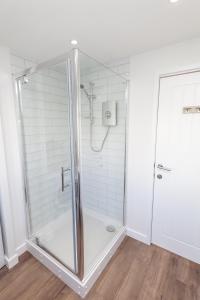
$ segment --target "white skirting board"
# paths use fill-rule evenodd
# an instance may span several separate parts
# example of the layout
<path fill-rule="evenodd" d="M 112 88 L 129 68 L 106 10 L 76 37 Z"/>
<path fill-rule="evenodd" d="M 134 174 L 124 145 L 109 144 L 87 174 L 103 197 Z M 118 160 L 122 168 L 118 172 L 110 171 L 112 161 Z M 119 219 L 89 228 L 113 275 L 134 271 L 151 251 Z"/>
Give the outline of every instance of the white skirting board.
<path fill-rule="evenodd" d="M 27 243 L 25 242 L 16 249 L 16 254 L 15 254 L 11 257 L 8 258 L 5 254 L 4 256 L 5 262 L 5 264 L 8 268 L 9 269 L 13 268 L 17 263 L 18 265 L 19 260 L 19 256 L 23 254 L 23 253 L 27 251 Z"/>
<path fill-rule="evenodd" d="M 152 244 L 151 243 L 150 240 L 148 236 L 136 231 L 129 228 L 126 228 L 127 235 L 132 238 L 142 242 L 148 245 Z"/>
<path fill-rule="evenodd" d="M 19 261 L 17 253 L 16 255 L 13 255 L 13 256 L 9 258 L 5 255 L 4 258 L 5 256 L 5 263 L 8 269 L 14 268 L 13 267 L 17 264 L 18 264 Z"/>
<path fill-rule="evenodd" d="M 118 233 L 105 250 L 101 258 L 96 265 L 92 268 L 90 272 L 82 282 L 71 272 L 43 250 L 32 242 L 28 240 L 27 243 L 27 250 L 37 259 L 43 264 L 58 277 L 71 288 L 79 295 L 83 298 L 85 297 L 95 282 L 102 272 L 109 261 L 116 251 L 126 235 L 126 229 L 122 227 L 122 230 Z"/>
<path fill-rule="evenodd" d="M 23 244 L 16 248 L 18 249 L 16 249 L 18 256 L 19 256 L 26 252 L 27 250 L 27 244 L 25 241 Z"/>

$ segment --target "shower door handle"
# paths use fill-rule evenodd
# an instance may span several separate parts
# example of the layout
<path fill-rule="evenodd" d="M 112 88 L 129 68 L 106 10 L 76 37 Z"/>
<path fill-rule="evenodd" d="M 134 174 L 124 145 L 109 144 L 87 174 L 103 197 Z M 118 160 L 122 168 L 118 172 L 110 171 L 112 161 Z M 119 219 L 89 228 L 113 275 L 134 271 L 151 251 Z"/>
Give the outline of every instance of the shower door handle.
<path fill-rule="evenodd" d="M 65 175 L 66 173 L 72 171 L 70 170 L 72 169 L 68 168 L 61 167 L 61 189 L 63 193 L 65 190 L 65 188 L 69 187 L 69 184 L 65 184 Z"/>

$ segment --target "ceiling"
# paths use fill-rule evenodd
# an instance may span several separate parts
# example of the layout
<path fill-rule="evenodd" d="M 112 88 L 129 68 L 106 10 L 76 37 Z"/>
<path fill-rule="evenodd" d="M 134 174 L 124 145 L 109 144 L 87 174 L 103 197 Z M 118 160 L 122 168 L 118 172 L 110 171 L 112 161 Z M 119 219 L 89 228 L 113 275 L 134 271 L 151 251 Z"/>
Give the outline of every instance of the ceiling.
<path fill-rule="evenodd" d="M 175 4 L 170 4 L 168 0 L 0 0 L 0 44 L 10 47 L 14 53 L 25 58 L 38 62 L 52 58 L 69 50 L 70 46 L 70 40 L 75 39 L 79 41 L 79 46 L 83 51 L 96 58 L 104 62 L 118 59 L 183 40 L 200 36 L 200 0 L 181 0 Z"/>

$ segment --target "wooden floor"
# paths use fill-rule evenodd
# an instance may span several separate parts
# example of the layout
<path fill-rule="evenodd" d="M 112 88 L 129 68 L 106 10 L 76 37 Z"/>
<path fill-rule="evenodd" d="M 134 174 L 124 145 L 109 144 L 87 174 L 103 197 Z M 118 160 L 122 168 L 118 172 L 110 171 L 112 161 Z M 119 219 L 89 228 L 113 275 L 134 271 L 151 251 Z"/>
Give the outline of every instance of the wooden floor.
<path fill-rule="evenodd" d="M 127 237 L 86 298 L 86 300 L 136 300 L 194 300 L 200 299 L 200 265 L 198 265 L 155 246 L 148 246 Z M 1 269 L 0 274 L 0 300 L 24 299 L 45 300 L 51 299 L 62 300 L 76 300 L 81 299 L 77 295 L 30 255 L 26 253 L 23 257 L 20 262 L 16 267 L 9 271 L 5 268 Z"/>

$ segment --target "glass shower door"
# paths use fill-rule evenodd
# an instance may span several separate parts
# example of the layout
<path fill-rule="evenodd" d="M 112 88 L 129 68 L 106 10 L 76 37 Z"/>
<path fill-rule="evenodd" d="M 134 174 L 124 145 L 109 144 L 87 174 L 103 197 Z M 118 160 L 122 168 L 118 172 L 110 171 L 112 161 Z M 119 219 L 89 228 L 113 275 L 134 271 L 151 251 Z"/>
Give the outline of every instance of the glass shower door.
<path fill-rule="evenodd" d="M 18 79 L 18 85 L 20 100 L 20 105 L 22 128 L 22 136 L 24 152 L 24 163 L 26 178 L 26 189 L 28 205 L 30 236 L 31 240 L 75 273 L 77 273 L 76 252 L 76 243 L 74 223 L 74 213 L 72 171 L 72 165 L 70 147 L 69 102 L 67 84 L 66 61 L 47 68 L 41 68 L 32 74 Z"/>

